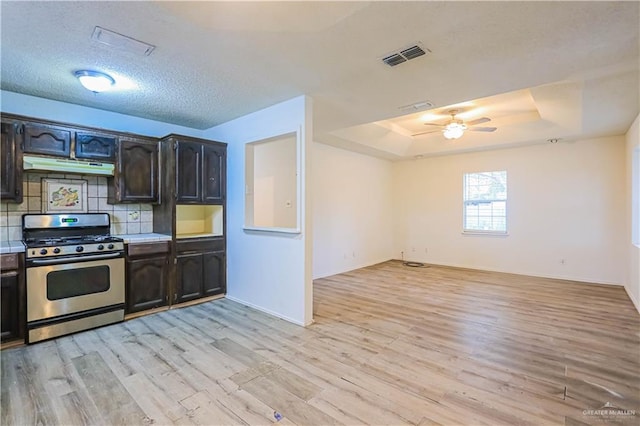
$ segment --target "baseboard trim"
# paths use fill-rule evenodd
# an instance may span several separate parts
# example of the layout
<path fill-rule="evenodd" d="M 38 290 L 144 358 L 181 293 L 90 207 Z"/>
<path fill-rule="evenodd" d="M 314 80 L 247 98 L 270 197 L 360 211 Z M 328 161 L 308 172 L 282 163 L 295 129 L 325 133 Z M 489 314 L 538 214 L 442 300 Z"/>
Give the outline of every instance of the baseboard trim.
<path fill-rule="evenodd" d="M 395 260 L 390 257 L 389 258 L 381 259 L 380 260 L 368 261 L 347 267 L 343 270 L 339 269 L 333 272 L 326 274 L 321 275 L 323 276 L 314 276 L 312 280 L 320 279 L 347 272 L 367 267 L 386 262 L 386 261 Z"/>
<path fill-rule="evenodd" d="M 313 323 L 313 320 L 308 324 L 286 316 L 258 305 L 256 305 L 250 302 L 231 296 L 227 294 L 226 297 L 228 299 L 265 313 L 270 315 L 284 320 L 300 326 L 305 327 Z"/>
<path fill-rule="evenodd" d="M 639 314 L 640 312 L 640 304 L 639 302 L 633 295 L 625 285 L 624 287 L 625 291 L 635 307 L 638 312 Z"/>
<path fill-rule="evenodd" d="M 589 278 L 585 278 L 565 276 L 551 275 L 526 272 L 518 272 L 493 268 L 477 267 L 473 267 L 457 264 L 441 263 L 437 263 L 421 260 L 419 261 L 428 265 L 448 267 L 480 271 L 494 272 L 517 275 L 560 280 L 576 282 L 593 285 L 602 285 L 624 287 L 621 283 L 593 280 Z M 402 261 L 398 259 L 392 259 L 396 261 Z"/>

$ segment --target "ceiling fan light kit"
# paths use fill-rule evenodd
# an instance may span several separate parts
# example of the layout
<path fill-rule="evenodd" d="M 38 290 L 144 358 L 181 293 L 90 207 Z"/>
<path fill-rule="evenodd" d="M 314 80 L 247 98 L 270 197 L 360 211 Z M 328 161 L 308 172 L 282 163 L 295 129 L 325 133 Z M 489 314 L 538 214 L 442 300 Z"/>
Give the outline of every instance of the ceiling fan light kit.
<path fill-rule="evenodd" d="M 459 111 L 454 109 L 447 112 L 451 117 L 448 123 L 444 124 L 434 123 L 424 123 L 425 125 L 441 127 L 443 136 L 449 140 L 454 140 L 463 136 L 464 132 L 468 130 L 482 132 L 493 132 L 498 129 L 495 127 L 471 127 L 486 122 L 491 121 L 491 119 L 487 117 L 483 117 L 472 120 L 466 123 L 461 120 L 455 118 Z M 418 136 L 431 133 L 438 132 L 438 130 L 432 130 L 423 132 L 411 135 L 413 136 Z"/>
<path fill-rule="evenodd" d="M 443 134 L 446 139 L 451 140 L 460 138 L 464 133 L 467 128 L 465 125 L 458 122 L 452 122 L 447 124 L 443 130 Z"/>

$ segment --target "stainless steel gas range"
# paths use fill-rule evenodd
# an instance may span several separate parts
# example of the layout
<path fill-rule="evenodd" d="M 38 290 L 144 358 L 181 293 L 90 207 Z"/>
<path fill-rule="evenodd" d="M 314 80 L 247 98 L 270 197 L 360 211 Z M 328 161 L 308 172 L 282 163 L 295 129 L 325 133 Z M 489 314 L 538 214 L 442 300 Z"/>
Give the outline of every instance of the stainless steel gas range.
<path fill-rule="evenodd" d="M 124 240 L 110 236 L 110 219 L 107 213 L 88 213 L 84 214 L 27 214 L 23 216 L 23 238 L 26 248 L 27 343 L 31 343 L 91 328 L 124 320 L 125 284 Z"/>

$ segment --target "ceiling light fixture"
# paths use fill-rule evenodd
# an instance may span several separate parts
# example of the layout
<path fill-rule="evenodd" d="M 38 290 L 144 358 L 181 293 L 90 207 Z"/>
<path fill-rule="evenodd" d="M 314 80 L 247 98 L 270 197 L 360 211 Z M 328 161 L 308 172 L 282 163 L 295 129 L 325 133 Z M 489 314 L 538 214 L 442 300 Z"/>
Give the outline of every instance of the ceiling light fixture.
<path fill-rule="evenodd" d="M 467 128 L 462 122 L 455 121 L 446 125 L 443 130 L 443 134 L 445 138 L 451 140 L 460 138 L 464 133 Z"/>
<path fill-rule="evenodd" d="M 115 80 L 107 74 L 96 71 L 86 70 L 79 70 L 74 72 L 74 76 L 79 79 L 80 83 L 87 89 L 95 93 L 102 92 L 109 90 L 115 84 Z"/>

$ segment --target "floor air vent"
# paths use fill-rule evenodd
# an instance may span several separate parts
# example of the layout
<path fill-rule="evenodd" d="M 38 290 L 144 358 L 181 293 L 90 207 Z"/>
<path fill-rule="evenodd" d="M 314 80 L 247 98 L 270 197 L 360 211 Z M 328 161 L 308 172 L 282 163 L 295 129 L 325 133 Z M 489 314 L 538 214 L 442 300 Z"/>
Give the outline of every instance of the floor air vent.
<path fill-rule="evenodd" d="M 398 52 L 395 52 L 384 57 L 382 61 L 386 64 L 393 67 L 409 60 L 425 55 L 430 50 L 426 50 L 417 45 L 415 45 L 404 49 Z"/>

